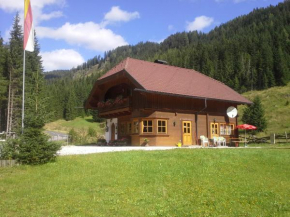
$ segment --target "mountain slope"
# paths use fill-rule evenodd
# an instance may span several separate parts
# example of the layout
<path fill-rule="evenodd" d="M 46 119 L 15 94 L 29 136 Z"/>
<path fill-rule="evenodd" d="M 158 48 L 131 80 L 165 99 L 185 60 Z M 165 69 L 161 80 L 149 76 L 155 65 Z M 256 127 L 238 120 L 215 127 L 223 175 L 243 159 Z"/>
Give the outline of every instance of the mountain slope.
<path fill-rule="evenodd" d="M 263 136 L 266 132 L 267 136 L 271 133 L 279 133 L 281 134 L 286 132 L 290 135 L 290 82 L 288 85 L 283 87 L 276 87 L 270 88 L 266 90 L 260 91 L 252 91 L 244 93 L 243 96 L 251 100 L 253 100 L 255 96 L 259 96 L 261 98 L 263 107 L 265 111 L 265 116 L 268 123 L 268 127 L 265 133 L 262 133 Z M 243 110 L 246 106 L 239 106 L 239 121 L 243 114 Z"/>
<path fill-rule="evenodd" d="M 80 107 L 86 99 L 89 93 L 90 88 L 97 78 L 113 67 L 126 57 L 130 57 L 150 61 L 157 59 L 166 60 L 170 65 L 193 69 L 201 72 L 222 82 L 241 93 L 251 90 L 261 90 L 276 86 L 282 86 L 287 84 L 290 80 L 290 1 L 286 1 L 275 6 L 271 6 L 267 8 L 256 9 L 248 15 L 242 16 L 218 27 L 207 34 L 195 32 L 187 32 L 177 33 L 168 37 L 161 44 L 149 42 L 119 47 L 111 51 L 106 52 L 103 58 L 99 56 L 91 59 L 76 68 L 70 70 L 71 75 L 58 79 L 54 79 L 48 82 L 47 94 L 55 101 L 51 105 L 62 105 L 57 107 L 57 111 L 52 106 L 50 111 L 59 114 L 53 118 L 57 118 L 65 117 L 68 92 L 74 91 L 76 96 L 74 107 Z M 50 92 L 51 88 L 59 91 Z M 81 90 L 85 91 L 80 94 Z"/>

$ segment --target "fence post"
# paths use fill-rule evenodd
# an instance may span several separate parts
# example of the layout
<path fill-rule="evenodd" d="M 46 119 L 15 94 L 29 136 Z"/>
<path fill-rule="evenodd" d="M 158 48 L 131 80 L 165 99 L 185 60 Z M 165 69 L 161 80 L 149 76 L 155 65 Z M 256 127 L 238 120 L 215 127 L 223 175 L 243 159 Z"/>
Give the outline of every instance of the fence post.
<path fill-rule="evenodd" d="M 286 143 L 288 143 L 287 132 L 285 131 Z"/>
<path fill-rule="evenodd" d="M 275 133 L 271 134 L 270 133 L 270 138 L 271 144 L 275 144 Z"/>

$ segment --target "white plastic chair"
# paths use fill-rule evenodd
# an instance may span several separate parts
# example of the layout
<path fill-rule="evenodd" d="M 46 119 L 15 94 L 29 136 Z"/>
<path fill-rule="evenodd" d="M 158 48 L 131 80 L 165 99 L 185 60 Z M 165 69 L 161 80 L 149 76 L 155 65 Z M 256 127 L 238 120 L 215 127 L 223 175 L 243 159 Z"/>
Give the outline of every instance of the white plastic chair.
<path fill-rule="evenodd" d="M 219 145 L 226 146 L 226 139 L 223 137 L 218 137 L 218 145 L 221 146 Z"/>
<path fill-rule="evenodd" d="M 219 137 L 213 137 L 213 146 L 220 146 Z"/>
<path fill-rule="evenodd" d="M 209 147 L 209 142 L 208 138 L 202 135 L 203 136 L 200 136 L 201 143 L 202 147 L 205 147 L 205 143 L 206 145 L 206 142 Z"/>

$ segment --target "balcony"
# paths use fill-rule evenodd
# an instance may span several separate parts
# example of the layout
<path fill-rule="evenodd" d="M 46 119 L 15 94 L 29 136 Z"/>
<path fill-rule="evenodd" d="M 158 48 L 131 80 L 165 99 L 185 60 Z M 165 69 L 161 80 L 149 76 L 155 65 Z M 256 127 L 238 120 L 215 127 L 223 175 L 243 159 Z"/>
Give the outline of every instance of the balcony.
<path fill-rule="evenodd" d="M 127 115 L 131 114 L 131 104 L 132 100 L 131 97 L 121 98 L 122 97 L 118 97 L 115 99 L 110 99 L 105 102 L 98 102 L 98 109 L 100 117 L 107 118 L 113 118 L 125 115 Z"/>

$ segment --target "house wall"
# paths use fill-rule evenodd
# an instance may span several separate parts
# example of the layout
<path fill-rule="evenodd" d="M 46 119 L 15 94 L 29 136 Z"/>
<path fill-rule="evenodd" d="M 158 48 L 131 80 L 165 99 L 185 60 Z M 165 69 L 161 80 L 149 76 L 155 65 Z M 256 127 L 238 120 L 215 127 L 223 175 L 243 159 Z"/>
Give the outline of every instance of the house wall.
<path fill-rule="evenodd" d="M 200 144 L 199 138 L 202 134 L 210 139 L 212 138 L 211 129 L 211 123 L 219 123 L 234 124 L 236 127 L 237 119 L 228 118 L 226 114 L 226 109 L 230 106 L 237 106 L 236 104 L 228 102 L 200 99 L 189 98 L 139 92 L 133 91 L 132 102 L 129 107 L 129 115 L 122 115 L 121 111 L 115 109 L 111 115 L 115 118 L 106 120 L 110 131 L 106 133 L 106 140 L 111 141 L 111 126 L 113 122 L 117 126 L 116 131 L 115 139 L 120 139 L 124 137 L 131 139 L 131 144 L 135 146 L 143 145 L 145 138 L 149 140 L 149 145 L 168 146 L 173 146 L 180 141 L 184 144 L 183 137 L 183 121 L 190 121 L 191 125 L 191 137 L 193 145 Z M 153 133 L 142 133 L 142 120 L 153 120 Z M 167 133 L 163 134 L 157 132 L 157 125 L 158 119 L 167 121 Z M 230 137 L 237 137 L 237 131 L 235 131 L 233 135 L 222 135 L 229 142 Z M 139 133 L 133 132 L 134 122 L 138 122 Z"/>
<path fill-rule="evenodd" d="M 166 112 L 150 110 L 134 110 L 131 116 L 126 116 L 118 118 L 119 128 L 118 127 L 120 137 L 125 136 L 131 136 L 131 144 L 134 146 L 138 146 L 143 145 L 145 138 L 149 140 L 149 145 L 152 146 L 158 145 L 159 146 L 175 146 L 180 140 L 183 145 L 183 127 L 182 125 L 183 121 L 191 121 L 192 143 L 194 145 L 200 144 L 199 139 L 201 135 L 211 138 L 210 125 L 211 122 L 220 123 L 232 123 L 236 125 L 236 119 L 229 119 L 226 115 L 218 114 L 210 114 L 206 113 L 198 114 L 192 114 L 172 112 Z M 132 133 L 133 128 L 131 128 L 131 132 L 126 132 L 125 135 L 121 135 L 120 130 L 120 125 L 123 123 L 133 123 L 133 121 L 138 121 L 139 134 Z M 153 133 L 142 133 L 142 120 L 153 120 Z M 167 134 L 162 134 L 158 133 L 157 128 L 157 120 L 167 120 Z M 229 143 L 229 137 L 235 137 L 235 134 L 230 136 L 224 136 Z"/>
<path fill-rule="evenodd" d="M 210 114 L 212 115 L 208 115 L 209 128 L 207 136 L 209 138 L 211 138 L 210 125 L 212 123 L 224 124 L 234 124 L 235 128 L 237 124 L 237 118 L 230 118 L 226 115 L 218 115 Z M 238 137 L 238 132 L 236 129 L 233 133 L 233 135 L 220 135 L 224 137 L 225 137 L 227 142 L 229 142 L 231 137 L 236 138 Z"/>

